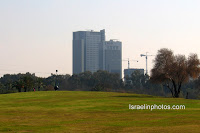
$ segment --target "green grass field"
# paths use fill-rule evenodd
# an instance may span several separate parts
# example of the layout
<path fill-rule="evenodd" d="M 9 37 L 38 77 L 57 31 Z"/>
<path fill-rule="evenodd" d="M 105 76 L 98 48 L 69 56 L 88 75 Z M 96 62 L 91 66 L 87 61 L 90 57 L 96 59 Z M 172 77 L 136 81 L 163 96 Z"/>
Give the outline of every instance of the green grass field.
<path fill-rule="evenodd" d="M 200 132 L 200 100 L 181 99 L 165 98 L 134 94 L 124 93 L 102 92 L 92 92 L 70 91 L 50 91 L 46 92 L 30 92 L 24 93 L 2 94 L 0 96 L 0 132 L 35 132 L 44 133 L 57 132 L 55 133 L 64 132 L 103 132 L 150 132 L 154 133 L 169 132 L 183 132 L 190 133 Z M 185 105 L 186 109 L 184 110 L 129 110 L 129 104 L 134 104 L 138 105 L 147 104 L 152 105 L 150 104 Z"/>

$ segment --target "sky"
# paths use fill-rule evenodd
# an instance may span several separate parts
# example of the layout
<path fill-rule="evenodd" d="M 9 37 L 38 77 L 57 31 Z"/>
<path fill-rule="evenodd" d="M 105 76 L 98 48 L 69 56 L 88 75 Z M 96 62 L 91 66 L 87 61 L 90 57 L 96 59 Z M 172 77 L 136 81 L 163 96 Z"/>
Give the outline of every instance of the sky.
<path fill-rule="evenodd" d="M 140 54 L 144 54 L 148 51 L 150 55 L 155 55 L 160 48 L 168 48 L 174 51 L 175 54 L 183 54 L 187 56 L 191 53 L 195 53 L 200 54 L 200 7 L 199 9 L 200 1 L 198 0 L 0 0 L 0 77 L 7 73 L 12 74 L 29 72 L 34 73 L 38 76 L 43 77 L 47 77 L 58 70 L 58 74 L 72 74 L 72 32 L 90 30 L 99 31 L 105 28 L 106 34 L 106 40 L 115 39 L 119 39 L 122 43 L 122 59 L 138 60 L 139 62 L 130 61 L 130 68 L 146 68 L 145 57 L 140 57 Z M 155 56 L 148 57 L 148 71 L 153 67 L 153 60 Z M 127 61 L 122 61 L 123 69 L 128 67 Z"/>

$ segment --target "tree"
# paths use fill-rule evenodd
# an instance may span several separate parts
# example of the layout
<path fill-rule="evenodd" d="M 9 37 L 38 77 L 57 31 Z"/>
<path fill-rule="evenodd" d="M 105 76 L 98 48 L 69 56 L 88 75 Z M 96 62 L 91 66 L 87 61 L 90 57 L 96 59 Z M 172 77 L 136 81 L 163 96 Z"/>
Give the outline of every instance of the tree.
<path fill-rule="evenodd" d="M 117 91 L 115 90 L 121 87 L 121 84 L 120 75 L 115 73 L 109 73 L 108 71 L 98 70 L 96 73 L 95 71 L 93 75 L 94 81 L 94 86 L 92 90 L 99 91 L 112 91 L 110 90 Z"/>
<path fill-rule="evenodd" d="M 24 92 L 26 92 L 33 88 L 34 86 L 34 80 L 32 76 L 31 75 L 27 75 L 23 77 L 24 87 Z"/>
<path fill-rule="evenodd" d="M 14 83 L 13 87 L 14 87 L 19 91 L 17 92 L 21 92 L 23 87 L 24 87 L 24 83 L 23 80 L 19 79 L 21 80 L 19 80 L 15 82 Z"/>
<path fill-rule="evenodd" d="M 81 73 L 78 75 L 80 82 L 81 89 L 82 88 L 85 90 L 89 90 L 90 87 L 91 89 L 94 85 L 94 80 L 92 72 L 88 71 Z"/>
<path fill-rule="evenodd" d="M 111 84 L 110 73 L 109 72 L 101 70 L 96 71 L 98 72 L 94 72 L 93 77 L 95 81 L 95 84 L 93 85 L 95 85 L 93 89 L 93 90 L 102 91 L 106 91 L 104 90 L 111 87 L 111 86 L 110 82 Z"/>
<path fill-rule="evenodd" d="M 140 72 L 140 71 L 137 70 L 135 71 L 131 74 L 131 80 L 134 88 L 136 89 L 143 88 L 141 87 L 145 84 L 146 78 L 146 76 L 149 76 L 147 75 L 145 75 Z"/>
<path fill-rule="evenodd" d="M 174 97 L 178 98 L 180 93 L 182 84 L 189 81 L 189 79 L 197 79 L 200 73 L 200 62 L 198 58 L 197 54 L 190 54 L 188 58 L 186 59 L 187 58 L 183 55 L 174 55 L 172 51 L 166 48 L 164 48 L 159 50 L 154 61 L 154 66 L 152 70 L 151 71 L 151 81 L 157 82 L 160 83 L 164 83 L 164 85 L 168 87 L 172 95 L 172 97 Z"/>
<path fill-rule="evenodd" d="M 44 88 L 43 80 L 44 79 L 39 77 L 37 78 L 36 79 L 36 84 L 39 92 L 40 90 L 41 92 L 41 88 Z"/>

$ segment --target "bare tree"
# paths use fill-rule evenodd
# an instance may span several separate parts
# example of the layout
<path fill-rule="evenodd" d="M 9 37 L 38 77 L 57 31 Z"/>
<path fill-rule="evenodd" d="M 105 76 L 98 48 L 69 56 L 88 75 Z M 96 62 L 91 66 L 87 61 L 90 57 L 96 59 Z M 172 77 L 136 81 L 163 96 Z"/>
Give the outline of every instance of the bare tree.
<path fill-rule="evenodd" d="M 183 55 L 174 55 L 172 51 L 166 48 L 164 48 L 159 50 L 154 61 L 154 66 L 152 70 L 151 71 L 151 80 L 155 82 L 162 83 L 170 89 L 172 96 L 178 98 L 179 96 L 182 84 L 189 81 L 190 78 L 194 79 L 199 77 L 200 71 L 200 61 L 198 58 L 197 54 L 190 54 L 188 58 L 187 58 Z"/>

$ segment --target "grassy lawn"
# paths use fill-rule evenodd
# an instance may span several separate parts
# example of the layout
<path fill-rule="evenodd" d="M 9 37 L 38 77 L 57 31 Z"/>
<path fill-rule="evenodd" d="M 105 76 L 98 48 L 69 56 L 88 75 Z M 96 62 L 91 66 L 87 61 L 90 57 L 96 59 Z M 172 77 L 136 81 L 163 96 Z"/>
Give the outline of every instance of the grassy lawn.
<path fill-rule="evenodd" d="M 92 92 L 70 91 L 49 91 L 47 92 L 30 92 L 24 93 L 2 94 L 0 96 L 0 132 L 35 132 L 44 133 L 57 132 L 55 133 L 64 132 L 103 132 L 153 132 L 151 133 L 158 132 L 183 132 L 190 133 L 200 132 L 200 100 L 181 99 L 165 98 L 134 94 L 106 92 Z M 144 104 L 154 104 L 161 105 L 159 104 L 174 105 L 185 105 L 186 109 L 184 110 L 129 110 L 129 104 L 141 105 Z"/>

